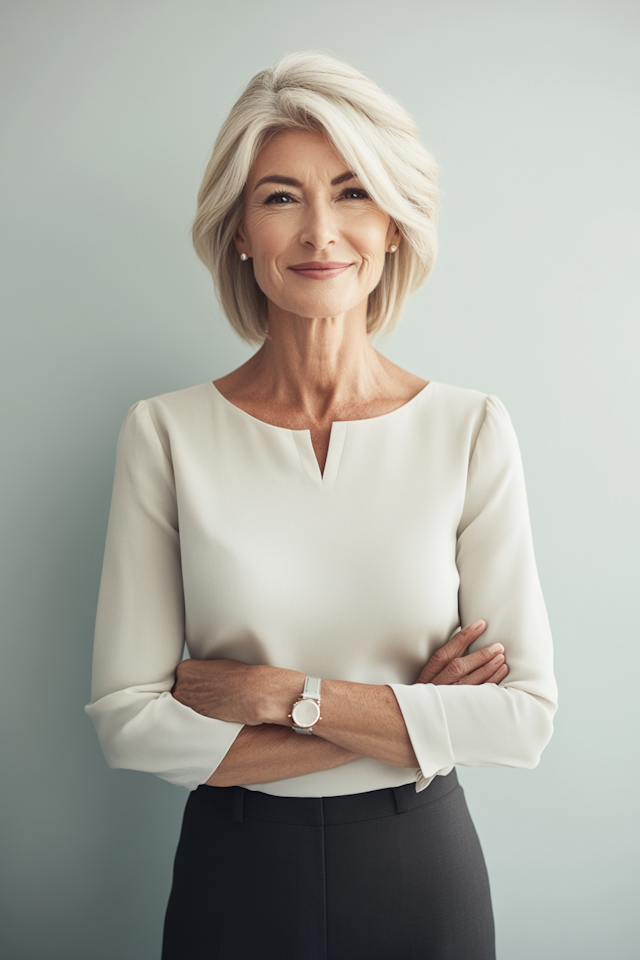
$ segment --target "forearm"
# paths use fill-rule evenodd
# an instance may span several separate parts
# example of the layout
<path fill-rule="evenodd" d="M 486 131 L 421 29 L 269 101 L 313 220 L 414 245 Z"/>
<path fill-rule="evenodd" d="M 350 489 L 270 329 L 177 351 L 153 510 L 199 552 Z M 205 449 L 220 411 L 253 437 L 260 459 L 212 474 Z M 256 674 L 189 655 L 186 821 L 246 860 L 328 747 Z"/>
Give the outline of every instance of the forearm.
<path fill-rule="evenodd" d="M 314 727 L 314 735 L 363 756 L 389 764 L 404 767 L 419 767 L 418 762 L 403 715 L 393 690 L 388 685 L 375 685 L 336 680 L 322 680 L 321 718 Z M 432 683 L 438 685 L 462 684 L 477 685 L 498 683 L 506 677 L 508 668 L 504 660 L 504 647 L 497 643 L 465 656 L 468 646 L 486 629 L 486 622 L 480 620 L 458 632 L 431 657 L 417 679 L 418 684 Z M 277 673 L 282 699 L 277 696 L 272 699 L 269 710 L 275 711 L 268 719 L 273 723 L 291 723 L 284 716 L 284 706 L 299 691 L 300 677 L 290 676 L 287 671 Z"/>
<path fill-rule="evenodd" d="M 418 764 L 401 711 L 391 688 L 385 685 L 373 685 L 334 680 L 327 680 L 322 683 L 321 718 L 314 727 L 314 736 L 347 750 L 388 764 L 405 767 L 414 767 Z"/>
<path fill-rule="evenodd" d="M 418 765 L 398 702 L 391 688 L 385 685 L 376 685 L 328 679 L 323 679 L 321 694 L 321 719 L 315 724 L 313 736 L 298 739 L 310 740 L 318 738 L 355 754 L 396 766 L 409 767 Z M 270 724 L 291 727 L 290 713 L 292 704 L 302 693 L 303 676 L 292 671 L 267 668 L 263 686 L 269 691 L 262 704 L 261 719 Z"/>
<path fill-rule="evenodd" d="M 289 728 L 268 723 L 257 726 L 245 726 L 218 767 L 206 782 L 212 786 L 227 786 L 270 782 L 333 768 L 358 758 L 356 753 L 319 737 L 297 735 Z"/>
<path fill-rule="evenodd" d="M 265 728 L 255 737 L 244 729 L 213 776 L 223 778 L 226 784 L 269 782 L 333 767 L 359 756 L 364 756 L 397 766 L 418 766 L 401 711 L 392 690 L 387 685 L 375 685 L 328 679 L 322 681 L 321 709 L 322 719 L 315 725 L 313 736 L 301 736 L 291 732 L 290 706 L 301 696 L 305 675 L 296 671 L 268 666 L 249 666 L 233 661 L 184 661 L 179 667 L 174 697 L 199 712 L 217 719 L 244 723 L 255 730 Z M 217 778 L 211 785 L 223 785 Z"/>
<path fill-rule="evenodd" d="M 312 737 L 301 737 L 291 732 L 291 705 L 301 696 L 305 676 L 302 672 L 263 665 L 253 666 L 230 660 L 183 661 L 178 665 L 173 697 L 197 712 L 216 719 L 244 724 L 253 729 L 243 730 L 210 781 L 212 785 L 267 782 L 331 768 L 361 756 L 402 767 L 419 767 L 401 709 L 390 686 L 322 679 L 321 719 L 316 723 Z M 470 654 L 464 652 L 486 627 L 486 621 L 479 621 L 457 633 L 430 658 L 416 682 L 439 685 L 499 683 L 508 673 L 501 644 L 494 644 Z"/>

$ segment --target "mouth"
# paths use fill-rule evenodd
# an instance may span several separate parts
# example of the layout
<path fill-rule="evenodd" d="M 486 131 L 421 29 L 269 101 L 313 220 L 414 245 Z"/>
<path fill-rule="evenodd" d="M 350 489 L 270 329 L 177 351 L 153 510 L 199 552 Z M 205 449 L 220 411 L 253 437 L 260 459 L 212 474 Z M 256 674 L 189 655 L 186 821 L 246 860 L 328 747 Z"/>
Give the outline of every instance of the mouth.
<path fill-rule="evenodd" d="M 299 275 L 310 279 L 323 280 L 329 279 L 338 276 L 350 268 L 353 264 L 349 262 L 327 261 L 314 261 L 295 265 L 288 268 Z"/>

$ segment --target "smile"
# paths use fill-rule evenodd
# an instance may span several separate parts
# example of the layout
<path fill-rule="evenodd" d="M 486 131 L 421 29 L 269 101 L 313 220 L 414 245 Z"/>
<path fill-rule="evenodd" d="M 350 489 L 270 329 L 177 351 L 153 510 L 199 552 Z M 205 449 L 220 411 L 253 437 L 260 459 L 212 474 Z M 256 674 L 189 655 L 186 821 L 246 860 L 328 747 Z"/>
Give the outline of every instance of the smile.
<path fill-rule="evenodd" d="M 288 268 L 299 275 L 310 279 L 323 280 L 330 279 L 340 275 L 353 265 L 351 263 L 329 261 L 323 262 L 308 262 L 295 265 Z"/>

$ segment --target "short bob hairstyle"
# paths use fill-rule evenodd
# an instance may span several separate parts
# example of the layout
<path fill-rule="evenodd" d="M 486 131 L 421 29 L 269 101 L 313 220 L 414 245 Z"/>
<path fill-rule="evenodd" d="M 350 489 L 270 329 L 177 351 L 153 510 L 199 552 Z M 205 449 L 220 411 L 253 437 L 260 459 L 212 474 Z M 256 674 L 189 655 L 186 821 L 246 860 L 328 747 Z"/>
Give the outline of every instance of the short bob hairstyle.
<path fill-rule="evenodd" d="M 396 222 L 404 238 L 396 254 L 387 256 L 380 282 L 368 298 L 367 329 L 370 335 L 387 332 L 398 322 L 407 296 L 427 279 L 434 263 L 437 246 L 436 226 L 438 209 L 437 164 L 418 139 L 416 124 L 402 106 L 365 76 L 342 61 L 317 51 L 286 54 L 271 68 L 258 72 L 237 100 L 219 132 L 198 196 L 198 206 L 192 230 L 194 249 L 212 274 L 220 304 L 237 333 L 248 342 L 263 342 L 267 331 L 267 299 L 256 283 L 251 264 L 241 261 L 233 241 L 243 217 L 243 191 L 254 160 L 269 138 L 280 131 L 294 129 L 321 130 L 362 183 L 378 206 Z"/>

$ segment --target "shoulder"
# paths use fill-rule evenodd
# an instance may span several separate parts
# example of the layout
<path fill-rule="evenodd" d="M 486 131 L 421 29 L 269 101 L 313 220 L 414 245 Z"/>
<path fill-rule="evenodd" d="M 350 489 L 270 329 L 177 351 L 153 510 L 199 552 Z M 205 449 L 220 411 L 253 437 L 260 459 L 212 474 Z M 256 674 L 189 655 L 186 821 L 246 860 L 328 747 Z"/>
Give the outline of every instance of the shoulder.
<path fill-rule="evenodd" d="M 495 394 L 487 394 L 475 389 L 457 386 L 431 381 L 429 386 L 433 389 L 435 401 L 453 415 L 466 416 L 484 416 L 488 413 L 509 416 L 502 401 Z"/>
<path fill-rule="evenodd" d="M 133 409 L 141 405 L 147 408 L 152 416 L 171 416 L 175 417 L 188 416 L 194 412 L 207 406 L 211 401 L 214 390 L 211 380 L 204 383 L 151 397 L 134 404 Z"/>
<path fill-rule="evenodd" d="M 515 442 L 515 436 L 508 412 L 502 401 L 493 394 L 487 394 L 474 389 L 450 385 L 432 381 L 428 389 L 434 388 L 429 402 L 431 412 L 451 436 L 457 438 L 468 448 L 469 456 L 473 454 L 479 439 L 493 437 L 495 441 L 502 437 L 500 444 L 511 446 Z"/>
<path fill-rule="evenodd" d="M 443 410 L 447 410 L 453 415 L 473 415 L 480 411 L 484 411 L 487 395 L 477 390 L 443 383 L 435 381 L 431 381 L 428 388 L 433 390 L 433 399 Z"/>
<path fill-rule="evenodd" d="M 150 448 L 161 447 L 169 457 L 173 439 L 177 436 L 200 432 L 210 418 L 212 399 L 214 392 L 211 381 L 198 385 L 140 400 L 135 403 L 129 408 L 120 432 L 119 446 L 124 448 L 145 446 Z"/>
<path fill-rule="evenodd" d="M 130 421 L 138 421 L 151 420 L 157 428 L 163 425 L 168 425 L 172 422 L 179 421 L 190 422 L 201 412 L 208 409 L 211 405 L 212 397 L 215 392 L 211 382 L 204 383 L 140 400 L 133 404 L 130 408 L 125 419 L 125 425 Z"/>
<path fill-rule="evenodd" d="M 426 389 L 432 393 L 429 399 L 431 408 L 445 421 L 452 425 L 472 424 L 480 428 L 489 410 L 496 404 L 502 408 L 500 401 L 494 396 L 474 389 L 431 381 Z"/>

